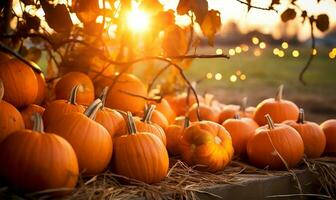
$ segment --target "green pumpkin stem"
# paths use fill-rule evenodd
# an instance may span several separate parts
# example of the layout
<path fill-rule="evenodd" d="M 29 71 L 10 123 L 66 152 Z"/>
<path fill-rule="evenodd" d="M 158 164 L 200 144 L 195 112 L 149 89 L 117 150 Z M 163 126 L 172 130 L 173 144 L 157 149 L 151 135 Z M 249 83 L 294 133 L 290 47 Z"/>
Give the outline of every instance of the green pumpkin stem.
<path fill-rule="evenodd" d="M 238 113 L 234 114 L 234 118 L 233 116 L 234 119 L 239 119 L 237 120 L 241 119 L 240 115 Z"/>
<path fill-rule="evenodd" d="M 32 130 L 36 132 L 44 133 L 44 127 L 42 118 L 40 114 L 38 113 L 34 113 L 32 117 L 33 122 L 33 126 Z"/>
<path fill-rule="evenodd" d="M 77 98 L 77 94 L 80 87 L 82 87 L 82 85 L 78 84 L 74 86 L 71 91 L 70 94 L 68 101 L 70 104 L 76 105 L 77 103 L 76 104 Z"/>
<path fill-rule="evenodd" d="M 305 118 L 304 109 L 300 108 L 299 112 L 299 116 L 297 122 L 297 123 L 302 124 L 304 124 Z"/>
<path fill-rule="evenodd" d="M 242 100 L 240 108 L 240 111 L 245 112 L 246 111 L 247 103 L 247 97 L 244 97 Z"/>
<path fill-rule="evenodd" d="M 186 128 L 190 126 L 190 120 L 188 116 L 186 116 L 184 122 L 184 128 Z"/>
<path fill-rule="evenodd" d="M 142 119 L 143 122 L 148 123 L 149 123 L 152 117 L 153 111 L 155 110 L 156 106 L 152 104 L 150 105 L 146 108 L 145 109 L 144 115 Z"/>
<path fill-rule="evenodd" d="M 101 99 L 103 105 L 102 109 L 105 105 L 105 104 L 107 93 L 109 89 L 109 88 L 107 85 L 102 91 L 99 97 L 97 98 Z"/>
<path fill-rule="evenodd" d="M 91 119 L 93 119 L 94 120 L 96 116 L 97 111 L 103 106 L 102 103 L 101 99 L 97 98 L 99 99 L 97 99 L 90 105 L 89 106 L 85 111 L 84 114 L 85 115 Z"/>
<path fill-rule="evenodd" d="M 3 98 L 4 94 L 4 86 L 2 81 L 0 78 L 0 102 Z"/>
<path fill-rule="evenodd" d="M 266 114 L 265 117 L 267 121 L 269 129 L 272 130 L 275 128 L 275 125 L 270 115 L 268 114 Z"/>
<path fill-rule="evenodd" d="M 128 119 L 126 121 L 128 132 L 131 136 L 132 135 L 136 134 L 137 132 L 136 126 L 131 112 L 128 111 L 127 114 L 126 118 Z"/>
<path fill-rule="evenodd" d="M 284 86 L 285 85 L 281 84 L 278 89 L 278 90 L 276 94 L 275 100 L 277 101 L 281 101 L 283 97 L 283 90 Z"/>

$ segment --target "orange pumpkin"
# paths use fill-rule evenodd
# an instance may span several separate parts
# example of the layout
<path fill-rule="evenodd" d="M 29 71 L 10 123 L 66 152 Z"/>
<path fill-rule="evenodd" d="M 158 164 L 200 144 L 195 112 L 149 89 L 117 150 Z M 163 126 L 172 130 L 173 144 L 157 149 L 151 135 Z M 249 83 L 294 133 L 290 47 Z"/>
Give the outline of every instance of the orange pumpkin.
<path fill-rule="evenodd" d="M 233 119 L 228 119 L 222 124 L 225 129 L 230 133 L 232 139 L 232 143 L 234 148 L 235 155 L 240 156 L 245 156 L 246 154 L 246 149 L 247 143 L 251 137 L 253 137 L 255 129 L 256 128 L 252 126 L 245 121 L 241 119 L 239 115 L 237 113 Z"/>
<path fill-rule="evenodd" d="M 165 146 L 166 144 L 166 136 L 164 131 L 158 124 L 154 123 L 152 123 L 151 119 L 153 112 L 155 108 L 155 105 L 149 105 L 147 109 L 145 110 L 143 118 L 141 120 L 137 119 L 135 120 L 135 124 L 139 132 L 147 132 L 151 133 L 155 135 L 162 141 Z"/>
<path fill-rule="evenodd" d="M 20 112 L 22 116 L 25 126 L 26 129 L 32 129 L 33 127 L 33 125 L 32 116 L 36 113 L 40 114 L 42 116 L 45 110 L 46 109 L 38 105 L 32 104 L 30 104 L 22 110 Z"/>
<path fill-rule="evenodd" d="M 86 74 L 79 72 L 70 72 L 61 77 L 61 78 L 57 83 L 55 87 L 55 91 L 56 99 L 69 99 L 72 88 L 77 85 L 81 85 L 81 87 L 78 92 L 77 97 L 77 101 L 79 104 L 88 105 L 94 100 L 94 88 L 93 84 L 91 80 Z"/>
<path fill-rule="evenodd" d="M 282 97 L 283 90 L 283 86 L 282 84 L 279 88 L 279 89 L 275 98 L 273 98 L 267 99 L 258 104 L 258 105 L 254 114 L 254 120 L 261 126 L 267 124 L 267 120 L 265 119 L 264 115 L 269 114 L 272 118 L 275 123 L 280 123 L 286 120 L 295 120 L 298 118 L 299 114 L 299 108 L 292 102 L 287 100 L 283 100 Z"/>
<path fill-rule="evenodd" d="M 326 138 L 322 129 L 319 125 L 313 122 L 305 121 L 304 118 L 304 110 L 300 108 L 299 117 L 297 121 L 285 121 L 284 123 L 292 127 L 297 130 L 298 133 L 300 134 L 304 144 L 304 151 L 308 158 L 316 158 L 321 156 L 324 151 L 326 144 Z"/>
<path fill-rule="evenodd" d="M 36 98 L 34 102 L 35 104 L 40 105 L 41 105 L 45 98 L 47 90 L 46 92 L 46 86 L 45 79 L 43 73 L 39 73 L 35 71 L 34 71 L 38 84 L 38 90 Z"/>
<path fill-rule="evenodd" d="M 172 124 L 168 126 L 165 130 L 166 137 L 167 141 L 167 145 L 166 146 L 168 151 L 170 155 L 175 156 L 180 154 L 180 144 L 181 136 L 182 136 L 185 129 L 186 128 L 189 126 L 189 120 L 188 117 L 185 121 L 185 123 L 184 125 L 180 125 Z"/>
<path fill-rule="evenodd" d="M 24 129 L 24 123 L 21 115 L 17 109 L 13 106 L 2 99 L 2 98 L 4 94 L 4 87 L 3 83 L 0 78 L 0 143 L 9 135 L 14 132 L 21 129 Z"/>
<path fill-rule="evenodd" d="M 187 115 L 190 119 L 190 121 L 195 122 L 195 121 L 204 120 L 216 122 L 218 122 L 218 113 L 212 109 L 213 108 L 203 103 L 200 103 L 199 105 L 199 109 L 197 103 L 195 103 L 195 104 L 191 106 L 187 113 Z M 197 114 L 197 107 L 199 110 L 199 115 L 200 119 L 198 119 Z"/>
<path fill-rule="evenodd" d="M 95 121 L 99 123 L 105 127 L 108 131 L 110 134 L 112 138 L 116 136 L 119 136 L 125 132 L 125 129 L 126 125 L 123 117 L 120 113 L 115 110 L 108 108 L 104 106 L 105 104 L 106 95 L 109 87 L 105 87 L 102 92 L 102 93 L 99 98 L 101 99 L 103 106 L 97 111 Z"/>
<path fill-rule="evenodd" d="M 10 59 L 4 61 L 0 63 L 0 79 L 3 81 L 5 92 L 3 99 L 11 104 L 16 107 L 22 107 L 34 103 L 38 92 L 38 82 L 35 75 L 33 70 L 28 66 L 19 60 L 14 58 Z"/>
<path fill-rule="evenodd" d="M 112 163 L 114 172 L 120 175 L 124 176 L 144 182 L 149 184 L 158 182 L 165 178 L 167 174 L 169 166 L 169 160 L 168 153 L 164 145 L 161 140 L 152 133 L 148 132 L 137 131 L 137 129 L 131 114 L 129 111 L 127 115 L 127 120 L 128 134 L 117 138 L 115 138 L 114 144 L 113 161 Z"/>
<path fill-rule="evenodd" d="M 46 190 L 50 190 L 49 195 L 58 195 L 71 192 L 76 185 L 79 173 L 78 168 L 78 164 L 75 152 L 68 142 L 55 134 L 43 132 L 43 124 L 41 116 L 38 114 L 34 114 L 34 126 L 32 130 L 23 129 L 15 132 L 6 138 L 0 146 L 0 175 L 7 184 L 16 190 L 26 193 L 36 192 Z"/>
<path fill-rule="evenodd" d="M 95 116 L 97 111 L 102 105 L 101 99 L 97 99 L 87 108 L 84 114 L 77 112 L 73 112 L 63 115 L 59 121 L 59 123 L 53 123 L 46 129 L 49 131 L 55 133 L 59 135 L 65 139 L 71 144 L 75 151 L 77 156 L 80 170 L 83 174 L 88 175 L 95 175 L 104 171 L 107 167 L 110 161 L 112 154 L 112 139 L 108 131 L 99 123 L 94 121 Z"/>
<path fill-rule="evenodd" d="M 239 109 L 240 107 L 236 105 L 226 105 L 221 111 L 219 114 L 218 118 L 218 122 L 221 123 L 222 123 L 226 120 L 228 119 L 232 119 L 236 113 L 237 114 L 239 111 Z"/>
<path fill-rule="evenodd" d="M 325 154 L 335 156 L 336 154 L 336 119 L 331 119 L 324 122 L 320 125 L 323 130 L 324 133 L 326 137 L 326 147 L 324 152 Z"/>
<path fill-rule="evenodd" d="M 165 98 L 162 98 L 160 103 L 154 102 L 153 103 L 155 106 L 156 104 L 156 110 L 161 112 L 166 118 L 167 119 L 169 124 L 173 123 L 176 117 L 176 114 L 175 113 L 168 102 Z"/>
<path fill-rule="evenodd" d="M 115 83 L 111 85 L 106 97 L 106 106 L 115 109 L 126 111 L 130 111 L 133 113 L 141 112 L 145 108 L 146 100 L 140 97 L 131 95 L 136 95 L 144 97 L 148 96 L 147 95 L 147 91 L 145 86 L 140 79 L 135 76 L 131 74 L 121 74 Z"/>
<path fill-rule="evenodd" d="M 209 121 L 202 121 L 200 122 L 196 122 L 189 126 L 184 132 L 181 138 L 181 144 L 180 148 L 183 161 L 190 165 L 199 165 L 198 169 L 214 172 L 224 169 L 225 166 L 230 163 L 234 153 L 234 151 L 230 134 L 220 125 L 216 123 Z"/>
<path fill-rule="evenodd" d="M 72 112 L 78 112 L 83 113 L 84 111 L 84 107 L 80 105 L 77 104 L 77 93 L 80 86 L 78 85 L 77 85 L 71 90 L 69 100 L 56 100 L 50 103 L 49 103 L 44 112 L 43 117 L 44 122 L 46 127 L 47 127 L 51 124 L 58 124 L 58 120 L 65 114 Z"/>
<path fill-rule="evenodd" d="M 167 96 L 165 97 L 171 106 L 177 116 L 185 115 L 185 114 L 191 106 L 195 103 L 196 103 L 196 99 L 194 95 L 190 91 L 189 96 L 187 93 L 183 93 L 176 96 Z M 199 103 L 204 102 L 204 101 L 203 97 L 198 95 Z"/>
<path fill-rule="evenodd" d="M 304 151 L 304 146 L 303 141 L 299 133 L 293 128 L 285 124 L 274 124 L 269 114 L 264 117 L 268 120 L 268 125 L 256 129 L 254 136 L 250 139 L 247 145 L 247 151 L 249 159 L 254 165 L 260 168 L 264 168 L 267 167 L 271 169 L 279 170 L 283 170 L 287 168 L 293 168 L 300 162 L 303 157 Z"/>
<path fill-rule="evenodd" d="M 249 107 L 249 109 L 247 109 L 247 97 L 244 97 L 242 100 L 242 102 L 240 106 L 239 113 L 239 115 L 240 117 L 253 118 L 254 111 L 253 111 L 252 107 Z M 252 108 L 252 112 L 251 110 Z"/>

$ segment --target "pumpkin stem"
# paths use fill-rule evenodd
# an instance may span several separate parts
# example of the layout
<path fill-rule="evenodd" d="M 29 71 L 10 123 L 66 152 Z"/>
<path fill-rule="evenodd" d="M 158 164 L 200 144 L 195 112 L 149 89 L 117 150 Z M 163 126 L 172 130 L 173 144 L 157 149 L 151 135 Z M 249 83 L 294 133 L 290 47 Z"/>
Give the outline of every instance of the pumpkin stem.
<path fill-rule="evenodd" d="M 214 95 L 207 93 L 204 95 L 204 100 L 206 105 L 211 106 L 211 102 L 213 101 L 214 97 Z"/>
<path fill-rule="evenodd" d="M 297 122 L 297 123 L 304 124 L 305 118 L 304 109 L 300 108 L 299 111 L 299 116 Z"/>
<path fill-rule="evenodd" d="M 184 128 L 190 127 L 189 126 L 190 124 L 190 120 L 188 116 L 186 116 L 184 122 Z"/>
<path fill-rule="evenodd" d="M 84 114 L 85 115 L 91 119 L 94 120 L 96 116 L 97 111 L 103 106 L 101 99 L 97 98 L 99 99 L 97 99 L 90 105 L 89 106 L 85 111 Z"/>
<path fill-rule="evenodd" d="M 136 131 L 136 126 L 131 112 L 128 111 L 127 114 L 126 118 L 128 119 L 126 121 L 128 132 L 131 136 L 132 135 L 136 134 L 137 130 Z"/>
<path fill-rule="evenodd" d="M 97 98 L 101 99 L 103 105 L 102 108 L 104 108 L 106 99 L 107 93 L 109 89 L 109 87 L 107 86 L 105 87 L 104 88 L 101 93 L 99 97 Z"/>
<path fill-rule="evenodd" d="M 34 113 L 32 117 L 33 123 L 33 128 L 32 130 L 36 132 L 44 133 L 44 127 L 42 118 L 40 114 L 38 113 Z"/>
<path fill-rule="evenodd" d="M 238 113 L 234 114 L 234 117 L 232 118 L 237 119 L 241 119 L 240 115 Z"/>
<path fill-rule="evenodd" d="M 0 102 L 3 98 L 4 94 L 4 86 L 2 81 L 0 78 Z"/>
<path fill-rule="evenodd" d="M 273 121 L 270 115 L 268 114 L 266 114 L 265 117 L 267 121 L 269 129 L 272 130 L 275 128 L 274 122 Z"/>
<path fill-rule="evenodd" d="M 152 104 L 150 105 L 146 108 L 145 109 L 144 115 L 142 121 L 146 123 L 149 123 L 152 117 L 153 111 L 155 110 L 156 106 Z"/>
<path fill-rule="evenodd" d="M 285 85 L 281 84 L 278 89 L 278 90 L 276 94 L 275 100 L 277 101 L 281 101 L 283 96 L 283 90 L 284 86 Z"/>
<path fill-rule="evenodd" d="M 68 100 L 69 103 L 74 105 L 78 104 L 76 103 L 77 95 L 78 91 L 81 86 L 82 88 L 82 85 L 80 84 L 76 84 L 78 85 L 75 85 L 72 89 L 70 93 L 70 96 Z"/>
<path fill-rule="evenodd" d="M 247 103 L 247 97 L 244 97 L 242 100 L 240 108 L 240 111 L 245 112 L 246 111 Z"/>

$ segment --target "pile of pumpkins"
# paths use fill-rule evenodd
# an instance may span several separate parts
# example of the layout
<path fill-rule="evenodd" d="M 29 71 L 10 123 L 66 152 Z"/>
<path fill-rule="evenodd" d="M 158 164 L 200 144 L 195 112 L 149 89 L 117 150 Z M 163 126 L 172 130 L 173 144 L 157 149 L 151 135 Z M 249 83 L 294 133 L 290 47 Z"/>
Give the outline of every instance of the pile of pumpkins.
<path fill-rule="evenodd" d="M 48 190 L 54 195 L 62 195 L 68 193 L 76 186 L 79 175 L 96 175 L 108 169 L 121 176 L 145 182 L 149 184 L 159 182 L 167 176 L 169 165 L 169 156 L 178 156 L 190 166 L 195 166 L 200 170 L 212 172 L 223 170 L 235 156 L 246 158 L 256 167 L 280 170 L 295 167 L 305 155 L 310 158 L 316 158 L 323 154 L 336 155 L 336 120 L 329 120 L 320 125 L 304 120 L 304 111 L 296 106 L 293 102 L 282 99 L 282 86 L 280 87 L 276 97 L 264 100 L 256 107 L 246 107 L 246 98 L 241 105 L 225 105 L 214 99 L 213 95 L 198 96 L 200 103 L 197 105 L 195 96 L 186 93 L 162 98 L 160 102 L 146 100 L 147 92 L 146 86 L 137 76 L 126 73 L 112 78 L 108 84 L 94 84 L 86 74 L 79 72 L 70 72 L 60 78 L 53 89 L 55 100 L 45 100 L 47 90 L 43 75 L 14 58 L 2 58 L 0 68 L 0 180 L 10 186 L 13 190 L 26 193 Z"/>

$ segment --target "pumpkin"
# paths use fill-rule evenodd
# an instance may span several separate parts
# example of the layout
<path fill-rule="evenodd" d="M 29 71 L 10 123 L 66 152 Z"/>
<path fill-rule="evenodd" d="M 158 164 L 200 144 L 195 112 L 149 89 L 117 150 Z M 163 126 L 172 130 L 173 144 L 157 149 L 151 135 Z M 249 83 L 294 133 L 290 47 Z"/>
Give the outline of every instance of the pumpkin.
<path fill-rule="evenodd" d="M 326 137 L 326 143 L 325 154 L 335 156 L 336 154 L 336 119 L 331 119 L 324 122 L 320 125 L 323 130 L 324 133 Z"/>
<path fill-rule="evenodd" d="M 80 105 L 77 104 L 77 93 L 80 86 L 76 85 L 72 90 L 70 93 L 70 96 L 68 100 L 56 100 L 50 103 L 49 103 L 44 112 L 43 117 L 44 122 L 46 127 L 53 123 L 58 125 L 58 120 L 65 114 L 72 112 L 78 112 L 83 113 L 84 111 L 84 107 Z"/>
<path fill-rule="evenodd" d="M 54 195 L 58 195 L 71 192 L 76 185 L 79 173 L 78 168 L 78 164 L 75 152 L 69 143 L 62 138 L 52 133 L 44 133 L 42 119 L 40 115 L 36 113 L 34 116 L 34 125 L 33 130 L 23 129 L 15 132 L 6 138 L 0 146 L 0 177 L 10 186 L 15 190 L 26 193 L 36 192 L 46 190 L 53 190 L 47 194 Z"/>
<path fill-rule="evenodd" d="M 232 119 L 228 119 L 222 124 L 225 129 L 230 133 L 232 139 L 232 143 L 234 148 L 235 155 L 240 156 L 245 156 L 246 154 L 246 149 L 247 143 L 252 136 L 254 135 L 255 127 L 250 125 L 249 123 L 245 121 L 240 118 L 239 114 L 236 114 L 234 118 Z"/>
<path fill-rule="evenodd" d="M 83 174 L 88 175 L 95 175 L 104 171 L 107 167 L 110 161 L 112 154 L 113 146 L 111 137 L 108 131 L 100 124 L 94 120 L 97 110 L 101 108 L 102 104 L 101 100 L 97 99 L 85 110 L 84 114 L 77 112 L 72 112 L 64 115 L 60 118 L 59 123 L 53 123 L 46 129 L 49 131 L 55 133 L 59 135 L 65 139 L 71 144 L 75 151 L 77 156 L 80 170 Z"/>
<path fill-rule="evenodd" d="M 8 102 L 14 106 L 18 108 L 34 103 L 38 92 L 38 82 L 35 75 L 33 70 L 28 66 L 19 60 L 14 58 L 10 59 L 4 61 L 0 63 L 0 78 L 3 82 L 5 91 L 3 99 Z"/>
<path fill-rule="evenodd" d="M 250 108 L 249 106 L 249 109 L 247 109 L 247 97 L 244 97 L 242 100 L 242 102 L 240 106 L 239 112 L 238 112 L 240 117 L 253 118 L 253 114 L 254 112 L 251 106 Z M 252 109 L 252 112 L 251 110 Z"/>
<path fill-rule="evenodd" d="M 235 114 L 239 113 L 239 108 L 241 108 L 237 105 L 228 105 L 224 106 L 224 107 L 219 114 L 218 118 L 218 122 L 221 123 L 222 123 L 226 120 L 234 117 L 235 115 Z"/>
<path fill-rule="evenodd" d="M 285 124 L 274 124 L 271 117 L 268 114 L 264 116 L 268 120 L 268 125 L 258 128 L 253 136 L 249 141 L 247 145 L 247 149 L 248 157 L 252 164 L 260 168 L 268 167 L 269 169 L 280 170 L 284 170 L 287 168 L 292 168 L 296 166 L 300 161 L 303 157 L 304 151 L 304 146 L 303 141 L 299 133 L 293 128 Z"/>
<path fill-rule="evenodd" d="M 40 73 L 39 73 L 35 71 L 34 71 L 38 84 L 38 90 L 34 103 L 38 105 L 41 105 L 45 98 L 47 90 L 46 92 L 46 85 L 44 76 L 42 72 Z"/>
<path fill-rule="evenodd" d="M 225 128 L 218 124 L 210 121 L 201 121 L 199 122 L 195 122 L 186 128 L 181 138 L 180 153 L 181 151 L 182 159 L 183 161 L 190 165 L 196 165 L 200 170 L 204 170 L 214 172 L 224 169 L 225 166 L 230 163 L 234 153 L 234 151 L 230 134 L 225 130 Z"/>
<path fill-rule="evenodd" d="M 14 132 L 21 129 L 24 129 L 24 123 L 22 117 L 20 113 L 15 107 L 3 100 L 2 100 L 4 93 L 4 87 L 3 83 L 0 78 L 0 143 L 9 135 Z"/>
<path fill-rule="evenodd" d="M 106 106 L 115 109 L 126 111 L 130 111 L 133 113 L 141 112 L 145 108 L 146 101 L 143 97 L 147 97 L 147 91 L 145 86 L 140 79 L 135 76 L 131 74 L 122 74 L 116 77 L 117 79 L 115 83 L 112 83 L 107 94 L 106 99 Z"/>
<path fill-rule="evenodd" d="M 11 58 L 8 54 L 1 52 L 0 53 L 0 59 L 2 62 L 6 60 L 9 60 Z"/>
<path fill-rule="evenodd" d="M 187 118 L 183 121 L 185 122 L 184 125 L 180 125 L 172 124 L 168 126 L 165 130 L 165 131 L 167 142 L 166 146 L 168 151 L 170 155 L 175 156 L 180 154 L 180 142 L 181 136 L 182 136 L 185 129 L 186 128 L 189 126 L 189 119 Z"/>
<path fill-rule="evenodd" d="M 20 112 L 22 116 L 25 126 L 26 129 L 32 129 L 33 127 L 33 121 L 31 120 L 33 115 L 36 113 L 40 114 L 42 116 L 45 110 L 46 109 L 38 105 L 32 104 L 30 104 L 22 110 Z"/>
<path fill-rule="evenodd" d="M 196 102 L 195 104 L 191 106 L 187 113 L 187 115 L 190 119 L 190 121 L 195 122 L 195 121 L 204 120 L 216 122 L 218 122 L 218 113 L 212 109 L 213 108 L 203 103 L 200 103 L 198 108 L 198 106 Z M 199 111 L 199 115 L 200 119 L 198 119 L 197 112 L 197 108 Z"/>
<path fill-rule="evenodd" d="M 162 97 L 161 102 L 157 103 L 159 102 L 153 102 L 154 105 L 156 105 L 156 110 L 161 112 L 166 118 L 167 119 L 169 124 L 173 123 L 176 117 L 176 115 L 174 111 L 171 107 L 167 100 L 164 97 L 163 99 Z"/>
<path fill-rule="evenodd" d="M 267 120 L 265 119 L 264 115 L 269 114 L 272 118 L 275 123 L 280 123 L 287 120 L 295 120 L 298 118 L 299 114 L 299 108 L 292 102 L 287 100 L 283 100 L 282 98 L 283 90 L 283 85 L 281 85 L 278 90 L 276 97 L 274 98 L 267 99 L 258 104 L 258 105 L 254 114 L 254 120 L 261 126 L 267 124 Z"/>
<path fill-rule="evenodd" d="M 144 182 L 149 184 L 158 182 L 162 180 L 166 177 L 168 171 L 169 165 L 169 160 L 168 153 L 164 145 L 161 140 L 152 133 L 139 131 L 137 129 L 131 114 L 132 113 L 128 112 L 127 117 L 127 122 L 128 134 L 117 138 L 115 138 L 114 145 L 113 160 L 112 164 L 113 166 L 113 171 L 117 174 Z"/>
<path fill-rule="evenodd" d="M 55 91 L 56 99 L 69 99 L 72 88 L 77 85 L 81 85 L 81 87 L 78 92 L 77 97 L 77 103 L 85 105 L 89 105 L 94 99 L 94 88 L 93 84 L 91 80 L 86 74 L 79 72 L 70 72 L 61 77 L 61 78 L 57 83 L 55 87 Z"/>
<path fill-rule="evenodd" d="M 319 125 L 313 122 L 305 121 L 304 110 L 300 109 L 299 113 L 299 117 L 297 121 L 289 120 L 290 121 L 285 121 L 284 123 L 292 127 L 300 134 L 304 144 L 304 152 L 307 156 L 309 158 L 316 158 L 321 156 L 324 151 L 326 144 L 326 138 L 322 129 Z"/>
<path fill-rule="evenodd" d="M 97 112 L 96 114 L 95 121 L 103 125 L 110 134 L 112 138 L 115 136 L 119 136 L 126 131 L 125 130 L 126 125 L 123 117 L 120 113 L 115 110 L 105 107 L 105 100 L 108 89 L 108 87 L 105 87 L 102 92 L 99 98 L 101 99 L 103 105 L 102 106 Z"/>
<path fill-rule="evenodd" d="M 169 124 L 168 120 L 167 119 L 164 114 L 163 115 L 160 111 L 156 110 L 153 110 L 152 116 L 151 118 L 151 122 L 152 122 L 158 125 L 162 128 L 165 129 Z"/>
<path fill-rule="evenodd" d="M 176 96 L 167 96 L 165 97 L 171 106 L 177 116 L 185 115 L 185 114 L 191 106 L 195 103 L 196 103 L 196 99 L 194 95 L 190 91 L 189 96 L 187 93 L 183 93 Z M 199 103 L 204 102 L 204 101 L 203 97 L 198 95 Z"/>
<path fill-rule="evenodd" d="M 164 130 L 157 124 L 152 122 L 151 119 L 153 112 L 155 108 L 155 105 L 149 105 L 147 109 L 145 110 L 143 118 L 141 120 L 137 119 L 135 120 L 135 124 L 139 132 L 148 132 L 153 134 L 159 138 L 163 143 L 165 146 L 166 144 L 166 136 Z"/>

